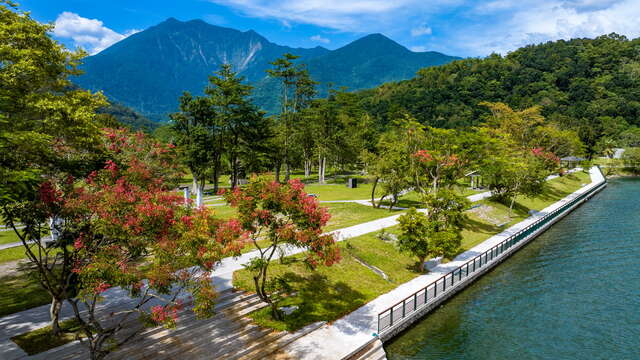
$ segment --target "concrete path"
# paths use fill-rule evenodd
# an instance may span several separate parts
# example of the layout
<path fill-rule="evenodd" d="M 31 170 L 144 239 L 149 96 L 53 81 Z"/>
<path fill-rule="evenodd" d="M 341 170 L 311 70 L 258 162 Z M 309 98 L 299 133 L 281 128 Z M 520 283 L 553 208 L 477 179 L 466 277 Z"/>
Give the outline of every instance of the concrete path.
<path fill-rule="evenodd" d="M 474 257 L 481 254 L 546 214 L 560 207 L 569 201 L 603 182 L 604 179 L 598 169 L 594 168 L 590 171 L 592 182 L 561 200 L 547 207 L 537 214 L 526 219 L 465 252 L 459 255 L 451 262 L 434 267 L 429 273 L 418 277 L 377 298 L 346 316 L 303 337 L 281 350 L 285 354 L 295 359 L 314 360 L 341 360 L 352 352 L 371 341 L 377 331 L 377 318 L 378 314 L 408 297 Z"/>
<path fill-rule="evenodd" d="M 0 244 L 0 250 L 2 250 L 10 248 L 17 247 L 22 245 L 22 242 L 11 242 L 13 243 Z"/>

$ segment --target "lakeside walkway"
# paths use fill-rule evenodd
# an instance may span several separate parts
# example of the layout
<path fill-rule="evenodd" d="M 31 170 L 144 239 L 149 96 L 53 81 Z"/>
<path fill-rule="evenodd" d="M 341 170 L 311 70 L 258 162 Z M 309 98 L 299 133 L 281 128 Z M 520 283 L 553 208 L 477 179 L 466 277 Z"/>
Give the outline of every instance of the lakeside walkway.
<path fill-rule="evenodd" d="M 537 220 L 547 214 L 562 206 L 573 199 L 605 181 L 600 171 L 595 167 L 590 170 L 591 183 L 583 187 L 532 216 L 491 237 L 480 244 L 459 255 L 451 262 L 433 267 L 429 273 L 418 277 L 375 299 L 358 309 L 329 325 L 326 325 L 290 344 L 269 358 L 275 359 L 279 356 L 287 356 L 291 358 L 309 360 L 339 360 L 343 359 L 372 340 L 377 331 L 378 314 L 393 306 L 459 266 L 478 255 L 483 253 Z"/>

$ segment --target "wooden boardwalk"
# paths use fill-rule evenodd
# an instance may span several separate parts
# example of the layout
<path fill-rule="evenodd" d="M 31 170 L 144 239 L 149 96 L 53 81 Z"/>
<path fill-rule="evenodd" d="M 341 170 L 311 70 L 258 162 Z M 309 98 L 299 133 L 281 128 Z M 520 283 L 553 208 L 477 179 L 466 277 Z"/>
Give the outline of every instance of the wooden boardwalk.
<path fill-rule="evenodd" d="M 285 354 L 273 354 L 283 347 L 323 325 L 323 323 L 312 324 L 294 333 L 264 328 L 255 325 L 246 315 L 265 306 L 256 295 L 228 290 L 220 294 L 216 308 L 216 315 L 207 319 L 196 319 L 193 312 L 186 310 L 180 311 L 176 329 L 167 329 L 160 327 L 144 329 L 139 336 L 111 354 L 107 358 L 112 360 L 175 359 L 213 359 L 238 360 L 261 359 L 270 356 L 279 359 L 292 359 Z M 28 358 L 45 360 L 56 359 L 88 359 L 87 349 L 78 342 L 74 342 Z M 133 319 L 129 328 L 140 328 L 140 324 Z"/>

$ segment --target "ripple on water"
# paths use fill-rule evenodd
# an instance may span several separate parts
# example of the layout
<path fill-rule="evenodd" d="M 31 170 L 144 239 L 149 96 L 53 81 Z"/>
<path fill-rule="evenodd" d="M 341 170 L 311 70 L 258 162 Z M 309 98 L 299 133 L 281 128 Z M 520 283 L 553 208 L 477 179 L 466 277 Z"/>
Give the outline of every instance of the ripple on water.
<path fill-rule="evenodd" d="M 640 251 L 640 179 L 615 179 L 605 190 L 583 205 L 505 262 L 390 343 L 385 345 L 389 359 L 588 359 L 640 359 L 640 262 L 637 257 Z"/>

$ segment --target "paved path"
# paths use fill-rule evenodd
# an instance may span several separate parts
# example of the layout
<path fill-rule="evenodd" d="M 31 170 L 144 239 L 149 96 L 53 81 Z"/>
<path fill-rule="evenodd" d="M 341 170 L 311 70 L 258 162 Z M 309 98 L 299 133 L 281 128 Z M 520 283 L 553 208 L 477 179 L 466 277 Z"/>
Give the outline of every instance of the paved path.
<path fill-rule="evenodd" d="M 305 336 L 281 350 L 293 358 L 307 360 L 340 360 L 373 339 L 373 334 L 377 332 L 377 318 L 378 314 L 418 291 L 428 284 L 436 280 L 476 256 L 486 251 L 533 222 L 604 181 L 600 172 L 594 167 L 590 172 L 592 182 L 570 195 L 517 224 L 498 234 L 493 236 L 482 243 L 459 255 L 451 262 L 434 267 L 429 273 L 418 277 L 377 298 L 344 317 Z"/>

